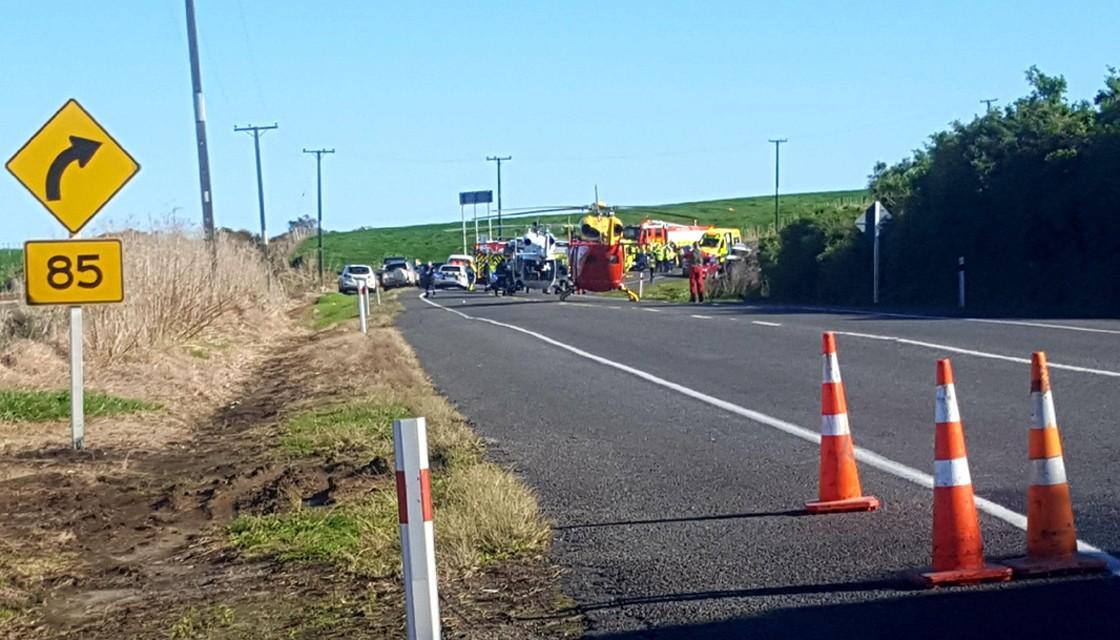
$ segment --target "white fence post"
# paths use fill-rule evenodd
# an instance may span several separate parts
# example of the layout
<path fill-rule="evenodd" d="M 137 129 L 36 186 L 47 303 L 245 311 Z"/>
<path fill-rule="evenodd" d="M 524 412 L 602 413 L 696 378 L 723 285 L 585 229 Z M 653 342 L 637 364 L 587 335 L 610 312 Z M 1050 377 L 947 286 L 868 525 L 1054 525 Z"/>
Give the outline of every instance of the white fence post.
<path fill-rule="evenodd" d="M 425 417 L 394 420 L 393 425 L 397 493 L 406 604 L 407 640 L 437 640 L 441 637 L 432 515 L 431 492 Z"/>
<path fill-rule="evenodd" d="M 364 335 L 367 331 L 367 287 L 363 279 L 359 285 L 357 302 L 359 310 L 360 326 L 360 330 Z"/>

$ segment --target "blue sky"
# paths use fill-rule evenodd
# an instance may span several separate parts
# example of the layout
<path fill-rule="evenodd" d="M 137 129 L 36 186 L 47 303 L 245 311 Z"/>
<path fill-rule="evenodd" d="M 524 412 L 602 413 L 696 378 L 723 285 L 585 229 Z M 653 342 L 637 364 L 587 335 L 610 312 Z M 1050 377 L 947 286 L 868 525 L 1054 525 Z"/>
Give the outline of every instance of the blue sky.
<path fill-rule="evenodd" d="M 782 191 L 797 192 L 862 187 L 875 160 L 896 161 L 953 119 L 973 117 L 982 98 L 1013 99 L 1026 93 L 1023 71 L 1032 64 L 1067 77 L 1073 98 L 1092 98 L 1110 65 L 1120 65 L 1114 30 L 1120 16 L 1118 2 L 674 2 L 646 1 L 401 2 L 344 0 L 197 0 L 217 224 L 258 229 L 252 139 L 232 127 L 249 123 L 281 125 L 261 139 L 270 232 L 315 207 L 314 159 L 299 152 L 304 147 L 334 147 L 338 153 L 324 158 L 324 225 L 332 230 L 456 219 L 458 191 L 494 188 L 494 166 L 485 155 L 513 155 L 502 171 L 505 207 L 589 203 L 596 183 L 604 200 L 618 204 L 660 203 L 769 193 L 773 187 L 773 149 L 767 138 L 787 137 L 782 153 Z M 93 230 L 174 217 L 196 225 L 200 215 L 183 1 L 179 0 L 48 1 L 0 0 L 0 58 L 3 62 L 0 153 L 4 161 L 68 98 L 76 97 L 141 163 L 143 170 L 99 215 Z M 5 172 L 0 177 L 0 245 L 63 235 L 60 226 Z"/>

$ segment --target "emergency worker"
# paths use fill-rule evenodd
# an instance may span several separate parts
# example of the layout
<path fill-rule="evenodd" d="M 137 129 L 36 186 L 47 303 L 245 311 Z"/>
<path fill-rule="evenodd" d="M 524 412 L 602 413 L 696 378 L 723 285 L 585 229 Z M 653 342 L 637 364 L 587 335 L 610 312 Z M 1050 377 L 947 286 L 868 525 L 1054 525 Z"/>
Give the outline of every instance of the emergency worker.
<path fill-rule="evenodd" d="M 425 291 L 423 295 L 425 298 L 430 297 L 434 297 L 435 293 L 434 284 L 434 270 L 432 262 L 429 261 L 422 269 L 421 278 L 421 287 L 423 287 Z"/>
<path fill-rule="evenodd" d="M 690 302 L 695 303 L 703 303 L 705 295 L 705 283 L 706 269 L 700 260 L 693 260 L 689 268 L 689 280 Z"/>

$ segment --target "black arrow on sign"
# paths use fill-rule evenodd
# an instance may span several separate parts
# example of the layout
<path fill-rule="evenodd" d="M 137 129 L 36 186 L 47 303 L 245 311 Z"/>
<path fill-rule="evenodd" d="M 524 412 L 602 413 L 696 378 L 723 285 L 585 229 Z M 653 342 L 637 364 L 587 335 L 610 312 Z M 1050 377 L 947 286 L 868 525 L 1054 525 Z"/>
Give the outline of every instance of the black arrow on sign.
<path fill-rule="evenodd" d="M 46 197 L 48 201 L 57 201 L 61 199 L 60 188 L 60 183 L 63 173 L 70 164 L 76 161 L 80 168 L 84 168 L 95 153 L 103 143 L 76 136 L 69 136 L 71 146 L 59 153 L 52 163 L 48 171 L 46 179 Z"/>

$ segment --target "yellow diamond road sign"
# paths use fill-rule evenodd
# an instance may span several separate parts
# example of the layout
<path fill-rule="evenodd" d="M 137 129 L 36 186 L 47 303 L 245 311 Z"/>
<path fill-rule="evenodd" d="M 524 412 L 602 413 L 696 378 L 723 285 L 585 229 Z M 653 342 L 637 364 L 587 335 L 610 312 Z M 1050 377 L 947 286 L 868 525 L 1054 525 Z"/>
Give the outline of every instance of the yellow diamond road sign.
<path fill-rule="evenodd" d="M 72 98 L 7 162 L 6 167 L 71 233 L 77 233 L 139 170 L 139 164 Z"/>

